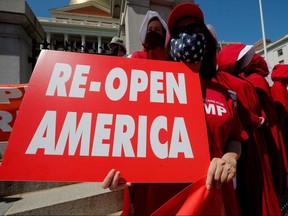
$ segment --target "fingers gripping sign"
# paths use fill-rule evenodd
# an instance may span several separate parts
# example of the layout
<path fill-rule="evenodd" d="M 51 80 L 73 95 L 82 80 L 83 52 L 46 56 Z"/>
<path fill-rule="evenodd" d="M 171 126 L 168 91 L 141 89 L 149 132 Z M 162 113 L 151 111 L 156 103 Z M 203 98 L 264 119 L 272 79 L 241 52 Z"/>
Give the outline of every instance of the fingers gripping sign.
<path fill-rule="evenodd" d="M 126 186 L 131 186 L 131 183 L 127 182 L 128 183 L 121 183 L 119 182 L 120 176 L 120 171 L 115 171 L 115 169 L 113 169 L 109 171 L 109 172 L 102 183 L 102 188 L 105 189 L 109 188 L 109 189 L 113 191 L 122 189 Z"/>
<path fill-rule="evenodd" d="M 232 164 L 225 160 L 220 158 L 213 158 L 210 164 L 207 174 L 206 186 L 209 191 L 212 188 L 217 188 L 217 189 L 221 188 L 222 184 L 230 181 L 235 177 L 236 173 L 236 166 L 235 168 Z"/>

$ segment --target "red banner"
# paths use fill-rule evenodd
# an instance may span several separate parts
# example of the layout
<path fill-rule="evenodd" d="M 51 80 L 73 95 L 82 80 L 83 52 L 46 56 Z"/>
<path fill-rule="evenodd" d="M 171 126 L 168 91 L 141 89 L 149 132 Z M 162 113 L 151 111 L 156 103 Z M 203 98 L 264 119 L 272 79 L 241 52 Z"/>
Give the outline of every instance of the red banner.
<path fill-rule="evenodd" d="M 178 216 L 185 215 L 225 215 L 225 208 L 221 192 L 221 190 L 215 189 L 208 191 L 206 187 L 206 176 L 192 184 L 184 189 L 168 201 L 152 214 L 152 216 L 173 215 L 180 215 Z"/>
<path fill-rule="evenodd" d="M 16 118 L 18 113 L 19 108 L 21 103 L 26 89 L 28 85 L 26 84 L 0 84 L 0 141 L 8 141 L 11 132 Z"/>
<path fill-rule="evenodd" d="M 198 73 L 193 71 L 183 63 L 125 58 L 68 52 L 42 51 L 36 65 L 11 134 L 0 170 L 0 179 L 5 180 L 34 180 L 57 181 L 102 181 L 108 172 L 113 168 L 120 170 L 123 178 L 131 182 L 192 182 L 205 175 L 210 161 L 205 119 L 200 83 Z"/>

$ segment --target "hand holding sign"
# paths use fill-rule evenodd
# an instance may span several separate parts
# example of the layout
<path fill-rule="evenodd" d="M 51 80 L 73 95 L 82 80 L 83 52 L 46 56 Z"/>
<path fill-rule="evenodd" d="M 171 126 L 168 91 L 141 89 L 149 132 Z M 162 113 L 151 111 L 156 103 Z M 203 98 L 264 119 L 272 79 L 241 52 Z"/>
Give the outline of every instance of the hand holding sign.
<path fill-rule="evenodd" d="M 111 190 L 117 190 L 122 189 L 126 186 L 130 186 L 133 185 L 129 182 L 125 182 L 127 183 L 120 182 L 120 171 L 115 171 L 115 169 L 112 169 L 107 175 L 103 181 L 102 184 L 102 188 L 105 189 L 109 188 Z"/>

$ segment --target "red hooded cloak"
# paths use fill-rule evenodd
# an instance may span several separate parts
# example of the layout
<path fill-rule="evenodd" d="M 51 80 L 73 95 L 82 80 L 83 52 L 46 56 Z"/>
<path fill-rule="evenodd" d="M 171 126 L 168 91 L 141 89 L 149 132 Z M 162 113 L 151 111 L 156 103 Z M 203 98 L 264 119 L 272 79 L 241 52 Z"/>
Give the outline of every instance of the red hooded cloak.
<path fill-rule="evenodd" d="M 161 16 L 155 11 L 153 11 L 149 10 L 146 14 L 140 27 L 139 32 L 140 40 L 143 46 L 143 50 L 139 51 L 136 51 L 132 53 L 131 58 L 140 58 L 158 60 L 166 60 L 167 58 L 166 50 L 165 49 L 168 44 L 169 38 L 168 26 Z M 164 47 L 158 47 L 151 49 L 147 49 L 145 48 L 147 32 L 147 28 L 151 19 L 155 17 L 157 17 L 165 30 L 165 38 L 163 38 L 164 42 L 165 40 Z"/>
<path fill-rule="evenodd" d="M 274 100 L 278 116 L 279 122 L 283 137 L 285 145 L 286 151 L 286 157 L 288 154 L 288 94 L 287 90 L 288 80 L 288 65 L 286 64 L 279 64 L 275 65 L 272 71 L 271 78 L 274 83 L 271 87 L 271 94 Z"/>
<path fill-rule="evenodd" d="M 261 115 L 261 109 L 259 100 L 254 86 L 249 82 L 240 77 L 235 68 L 238 67 L 238 73 L 243 68 L 244 64 L 249 62 L 248 57 L 252 54 L 248 52 L 242 57 L 247 59 L 239 59 L 240 53 L 246 46 L 243 44 L 235 44 L 226 46 L 219 52 L 218 59 L 218 67 L 217 77 L 218 81 L 228 89 L 235 91 L 237 95 L 237 112 L 244 127 L 250 138 L 242 143 L 242 150 L 240 159 L 238 160 L 237 175 L 237 191 L 243 215 L 281 215 L 280 206 L 273 186 L 273 182 L 269 160 L 266 156 L 267 152 L 266 144 L 263 132 L 259 126 L 260 123 L 259 118 Z"/>
<path fill-rule="evenodd" d="M 255 53 L 251 61 L 247 67 L 243 71 L 243 76 L 253 84 L 256 89 L 261 106 L 263 114 L 266 118 L 269 123 L 263 127 L 265 137 L 267 145 L 268 154 L 270 162 L 271 169 L 273 176 L 274 185 L 279 201 L 283 197 L 287 189 L 287 158 L 283 139 L 281 131 L 279 126 L 278 121 L 275 104 L 271 94 L 269 85 L 265 78 L 269 73 L 268 67 L 266 62 L 263 57 Z"/>

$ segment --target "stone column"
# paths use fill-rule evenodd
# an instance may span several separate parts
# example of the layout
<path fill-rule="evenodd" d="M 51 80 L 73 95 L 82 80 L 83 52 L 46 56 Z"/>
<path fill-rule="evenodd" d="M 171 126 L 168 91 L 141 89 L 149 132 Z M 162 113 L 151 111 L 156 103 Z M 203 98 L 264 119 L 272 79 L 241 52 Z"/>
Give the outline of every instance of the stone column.
<path fill-rule="evenodd" d="M 46 35 L 46 39 L 47 41 L 50 45 L 48 47 L 50 50 L 52 48 L 51 41 L 51 36 L 50 32 L 47 32 Z"/>
<path fill-rule="evenodd" d="M 102 40 L 101 36 L 99 36 L 97 37 L 98 47 L 98 53 L 101 53 L 102 51 L 101 47 L 102 49 L 102 43 L 101 38 Z"/>
<path fill-rule="evenodd" d="M 69 39 L 68 34 L 64 34 L 64 39 L 63 46 L 65 51 L 65 43 L 67 42 L 67 46 L 70 46 L 69 45 Z M 66 49 L 70 49 L 68 47 Z M 67 51 L 68 50 L 66 50 L 66 51 Z"/>
<path fill-rule="evenodd" d="M 66 40 L 68 43 L 68 34 L 64 34 L 64 42 Z"/>
<path fill-rule="evenodd" d="M 81 35 L 81 52 L 85 52 L 85 49 L 87 49 L 86 45 L 85 36 L 86 35 Z"/>
<path fill-rule="evenodd" d="M 0 83 L 5 84 L 28 83 L 31 75 L 31 74 L 39 53 L 39 48 L 35 45 L 42 43 L 45 37 L 45 32 L 37 19 L 25 1 L 15 0 L 4 1 L 0 0 L 0 15 L 1 19 L 0 30 L 0 42 L 1 46 L 0 53 Z"/>

